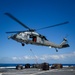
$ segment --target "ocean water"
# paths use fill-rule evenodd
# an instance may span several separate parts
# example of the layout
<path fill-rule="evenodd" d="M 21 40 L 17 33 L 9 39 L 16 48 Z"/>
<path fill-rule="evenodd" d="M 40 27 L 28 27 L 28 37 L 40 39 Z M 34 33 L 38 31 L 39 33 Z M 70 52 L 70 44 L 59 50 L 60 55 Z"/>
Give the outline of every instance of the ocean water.
<path fill-rule="evenodd" d="M 26 64 L 13 64 L 15 63 L 11 64 L 12 63 L 8 64 L 1 63 L 0 66 L 1 67 L 13 67 L 19 65 L 23 65 L 24 66 Z"/>
<path fill-rule="evenodd" d="M 13 64 L 15 63 L 11 64 L 12 63 L 8 64 L 1 63 L 0 66 L 1 67 L 16 67 L 17 65 L 21 65 L 25 66 L 25 64 L 20 64 L 22 63 L 18 64 Z M 75 66 L 75 64 L 61 64 L 64 66 Z M 53 64 L 48 64 L 51 66 Z M 30 64 L 31 67 L 33 64 Z"/>

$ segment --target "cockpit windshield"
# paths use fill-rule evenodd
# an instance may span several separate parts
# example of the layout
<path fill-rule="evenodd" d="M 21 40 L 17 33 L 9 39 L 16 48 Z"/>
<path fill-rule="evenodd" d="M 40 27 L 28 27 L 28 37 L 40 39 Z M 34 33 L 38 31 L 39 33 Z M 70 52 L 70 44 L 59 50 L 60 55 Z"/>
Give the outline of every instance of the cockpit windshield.
<path fill-rule="evenodd" d="M 46 40 L 48 39 L 44 36 L 40 34 L 40 37 L 45 40 Z"/>
<path fill-rule="evenodd" d="M 43 39 L 47 40 L 45 36 L 43 36 Z"/>

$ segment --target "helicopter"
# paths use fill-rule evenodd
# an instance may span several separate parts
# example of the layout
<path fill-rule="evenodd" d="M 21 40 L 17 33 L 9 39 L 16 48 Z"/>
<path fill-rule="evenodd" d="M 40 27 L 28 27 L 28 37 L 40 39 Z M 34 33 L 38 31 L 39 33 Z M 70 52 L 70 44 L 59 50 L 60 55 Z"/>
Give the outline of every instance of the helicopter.
<path fill-rule="evenodd" d="M 45 27 L 37 29 L 33 29 L 24 24 L 19 20 L 11 14 L 10 13 L 6 13 L 4 14 L 11 18 L 17 22 L 22 26 L 28 30 L 24 31 L 17 31 L 5 32 L 8 33 L 16 33 L 16 34 L 9 36 L 8 39 L 12 39 L 22 44 L 22 46 L 25 46 L 25 44 L 29 44 L 43 46 L 47 46 L 51 48 L 55 48 L 56 50 L 56 52 L 58 52 L 57 47 L 59 49 L 69 47 L 69 43 L 68 45 L 67 40 L 65 37 L 60 45 L 59 43 L 59 45 L 49 41 L 45 36 L 36 32 L 38 30 L 46 29 L 49 28 L 58 26 L 70 23 L 68 21 L 57 24 Z"/>

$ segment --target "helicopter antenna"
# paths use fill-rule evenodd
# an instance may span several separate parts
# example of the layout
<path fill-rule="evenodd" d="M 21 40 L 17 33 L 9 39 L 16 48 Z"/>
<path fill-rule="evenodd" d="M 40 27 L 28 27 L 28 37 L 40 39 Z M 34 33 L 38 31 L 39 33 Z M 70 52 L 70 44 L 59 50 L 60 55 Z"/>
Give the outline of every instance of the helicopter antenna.
<path fill-rule="evenodd" d="M 66 41 L 67 41 L 68 44 L 67 38 L 68 36 L 68 34 L 66 34 L 66 36 L 62 39 Z"/>

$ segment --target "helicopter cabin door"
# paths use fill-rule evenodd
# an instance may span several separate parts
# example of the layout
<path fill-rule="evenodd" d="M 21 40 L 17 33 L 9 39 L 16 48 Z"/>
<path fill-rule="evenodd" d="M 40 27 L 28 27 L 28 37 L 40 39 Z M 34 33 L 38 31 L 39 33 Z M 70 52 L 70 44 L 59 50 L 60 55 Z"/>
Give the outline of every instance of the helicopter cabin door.
<path fill-rule="evenodd" d="M 35 42 L 37 41 L 36 35 L 35 37 L 34 35 L 32 41 Z"/>

